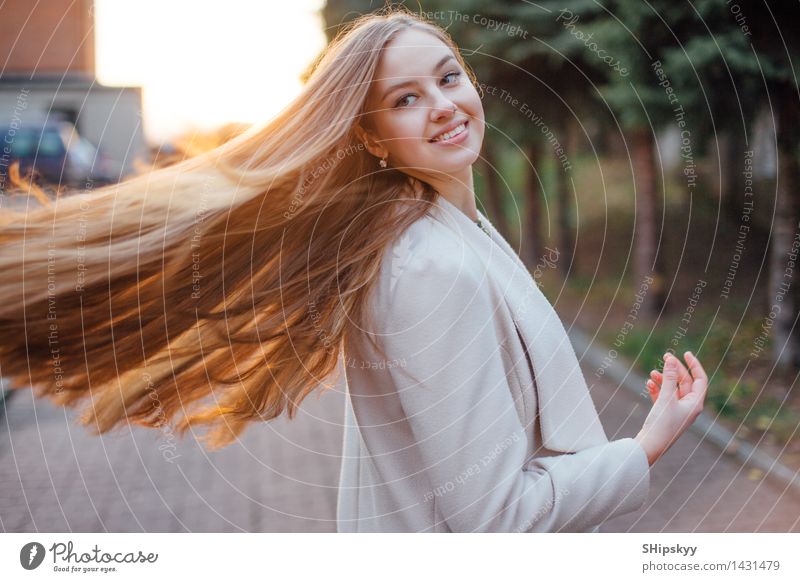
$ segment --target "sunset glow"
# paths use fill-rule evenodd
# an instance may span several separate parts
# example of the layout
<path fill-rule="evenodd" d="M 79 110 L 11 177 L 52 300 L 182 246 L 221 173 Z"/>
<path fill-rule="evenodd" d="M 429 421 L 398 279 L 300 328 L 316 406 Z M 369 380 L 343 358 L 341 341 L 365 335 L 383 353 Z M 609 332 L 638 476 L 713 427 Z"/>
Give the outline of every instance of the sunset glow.
<path fill-rule="evenodd" d="M 290 3 L 231 0 L 221 4 L 216 2 L 177 0 L 171 2 L 96 0 L 95 13 L 97 77 L 105 85 L 138 85 L 143 87 L 144 129 L 147 140 L 155 144 L 192 129 L 210 129 L 231 121 L 260 122 L 267 120 L 283 108 L 301 88 L 300 75 L 326 45 L 322 22 L 316 13 L 324 0 L 296 0 Z"/>

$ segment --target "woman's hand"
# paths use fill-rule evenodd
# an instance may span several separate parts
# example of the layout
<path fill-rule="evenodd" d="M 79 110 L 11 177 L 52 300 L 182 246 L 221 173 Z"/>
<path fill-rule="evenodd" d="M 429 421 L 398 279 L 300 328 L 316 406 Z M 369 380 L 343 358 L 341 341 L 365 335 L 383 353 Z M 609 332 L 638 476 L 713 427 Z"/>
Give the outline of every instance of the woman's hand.
<path fill-rule="evenodd" d="M 669 353 L 665 354 L 664 374 L 653 370 L 650 375 L 652 379 L 647 382 L 648 388 L 654 404 L 639 434 L 635 437 L 647 454 L 649 464 L 653 465 L 658 458 L 665 453 L 687 428 L 692 424 L 703 408 L 708 382 L 706 374 L 699 360 L 690 352 L 684 353 L 689 371 L 678 358 Z"/>

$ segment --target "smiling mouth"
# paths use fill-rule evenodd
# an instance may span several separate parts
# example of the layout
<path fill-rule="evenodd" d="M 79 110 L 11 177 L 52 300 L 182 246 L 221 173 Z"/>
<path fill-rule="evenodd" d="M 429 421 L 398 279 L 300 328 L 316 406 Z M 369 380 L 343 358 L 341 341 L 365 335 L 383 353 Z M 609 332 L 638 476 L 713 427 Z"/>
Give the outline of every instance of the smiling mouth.
<path fill-rule="evenodd" d="M 434 138 L 429 140 L 430 143 L 433 143 L 441 141 L 445 141 L 454 137 L 462 133 L 466 130 L 469 121 L 464 121 L 463 123 L 452 130 L 446 133 L 440 135 Z"/>

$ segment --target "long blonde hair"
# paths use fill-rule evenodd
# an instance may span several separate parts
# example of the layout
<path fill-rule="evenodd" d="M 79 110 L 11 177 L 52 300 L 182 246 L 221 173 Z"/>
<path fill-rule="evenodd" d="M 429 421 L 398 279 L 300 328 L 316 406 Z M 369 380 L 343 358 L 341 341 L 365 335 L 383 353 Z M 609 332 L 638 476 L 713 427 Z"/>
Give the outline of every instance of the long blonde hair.
<path fill-rule="evenodd" d="M 286 411 L 291 419 L 303 398 L 332 378 L 346 336 L 368 328 L 366 299 L 378 275 L 383 249 L 428 210 L 438 194 L 432 187 L 390 167 L 382 170 L 353 132 L 355 123 L 367 126 L 366 98 L 383 48 L 400 29 L 421 26 L 449 45 L 474 84 L 475 78 L 446 31 L 405 9 L 396 8 L 360 17 L 340 32 L 319 59 L 300 96 L 265 126 L 251 129 L 204 154 L 96 190 L 83 190 L 27 213 L 0 209 L 0 372 L 16 388 L 31 386 L 36 394 L 68 407 L 90 400 L 78 421 L 99 434 L 130 423 L 157 428 L 171 420 L 182 437 L 188 428 L 207 424 L 206 448 L 219 449 L 232 443 L 250 421 L 272 419 Z"/>

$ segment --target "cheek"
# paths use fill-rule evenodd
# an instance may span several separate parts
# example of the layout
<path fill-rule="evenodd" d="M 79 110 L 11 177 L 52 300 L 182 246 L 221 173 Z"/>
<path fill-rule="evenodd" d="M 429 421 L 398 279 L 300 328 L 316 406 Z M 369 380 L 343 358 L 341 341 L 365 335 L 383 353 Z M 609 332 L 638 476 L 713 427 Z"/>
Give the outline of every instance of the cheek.
<path fill-rule="evenodd" d="M 483 122 L 484 118 L 484 113 L 483 109 L 482 102 L 478 93 L 474 89 L 469 92 L 471 93 L 468 99 L 469 107 L 468 112 L 477 120 Z"/>
<path fill-rule="evenodd" d="M 393 133 L 397 138 L 396 147 L 403 148 L 408 147 L 415 144 L 415 142 L 419 142 L 425 131 L 424 116 L 423 111 L 410 111 L 403 115 L 398 114 Z"/>
<path fill-rule="evenodd" d="M 414 152 L 418 150 L 424 137 L 426 129 L 426 112 L 420 109 L 410 109 L 406 111 L 398 112 L 391 119 L 384 122 L 381 133 L 386 139 L 386 147 L 398 155 L 403 154 L 413 156 Z"/>
<path fill-rule="evenodd" d="M 473 108 L 470 112 L 471 116 L 473 117 L 476 133 L 482 140 L 485 130 L 485 118 L 481 98 L 476 93 L 474 100 Z"/>

